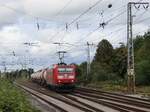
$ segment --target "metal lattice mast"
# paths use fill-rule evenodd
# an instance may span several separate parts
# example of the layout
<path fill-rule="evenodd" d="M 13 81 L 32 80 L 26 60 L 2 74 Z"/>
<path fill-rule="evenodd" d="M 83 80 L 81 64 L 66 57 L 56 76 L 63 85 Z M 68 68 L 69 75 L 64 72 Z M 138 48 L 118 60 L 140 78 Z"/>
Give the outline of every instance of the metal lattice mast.
<path fill-rule="evenodd" d="M 87 44 L 87 72 L 86 79 L 87 81 L 90 71 L 90 45 L 88 41 Z"/>
<path fill-rule="evenodd" d="M 130 3 L 128 3 L 127 10 L 127 40 L 128 54 L 128 63 L 127 61 L 128 65 L 127 69 L 128 77 L 128 92 L 133 93 L 135 92 L 135 80 L 134 65 L 134 58 L 133 45 L 132 30 L 132 24 L 133 20 L 132 11 L 132 4 Z"/>
<path fill-rule="evenodd" d="M 87 69 L 86 80 L 88 80 L 88 77 L 90 73 L 91 69 L 91 64 L 90 66 L 91 62 L 91 60 L 90 57 L 91 59 L 90 52 L 90 46 L 91 46 L 95 45 L 92 43 L 91 45 L 88 41 L 87 43 Z"/>
<path fill-rule="evenodd" d="M 127 84 L 128 82 L 128 93 L 133 93 L 131 94 L 135 93 L 135 77 L 134 62 L 134 53 L 133 38 L 132 28 L 133 20 L 132 9 L 132 5 L 134 5 L 136 9 L 139 9 L 141 4 L 142 4 L 144 9 L 147 9 L 149 7 L 149 3 L 145 2 L 129 2 L 127 6 L 127 40 L 128 54 L 127 65 L 128 63 L 127 68 L 128 80 Z M 136 6 L 137 5 L 139 6 Z"/>

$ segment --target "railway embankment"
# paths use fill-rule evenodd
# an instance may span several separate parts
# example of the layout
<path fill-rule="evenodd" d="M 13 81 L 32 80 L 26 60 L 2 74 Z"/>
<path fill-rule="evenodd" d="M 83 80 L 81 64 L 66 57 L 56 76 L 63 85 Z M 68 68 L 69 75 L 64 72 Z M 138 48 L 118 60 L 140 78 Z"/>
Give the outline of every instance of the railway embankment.
<path fill-rule="evenodd" d="M 5 79 L 0 78 L 0 112 L 39 112 L 38 110 L 33 107 L 32 107 L 31 103 L 27 100 L 27 96 L 19 89 L 15 87 L 13 83 Z"/>
<path fill-rule="evenodd" d="M 91 89 L 83 87 L 77 87 L 73 92 L 67 93 L 59 93 L 49 89 L 49 88 L 41 86 L 38 84 L 31 81 L 26 81 L 24 82 L 16 83 L 16 85 L 35 97 L 36 97 L 41 100 L 47 104 L 51 106 L 55 109 L 59 111 L 68 112 L 123 112 L 121 111 L 128 112 L 132 112 L 130 111 L 137 112 L 149 112 L 150 110 L 150 100 L 148 99 L 138 98 L 130 96 L 124 95 L 126 94 L 121 94 L 110 92 L 106 92 L 101 90 Z"/>

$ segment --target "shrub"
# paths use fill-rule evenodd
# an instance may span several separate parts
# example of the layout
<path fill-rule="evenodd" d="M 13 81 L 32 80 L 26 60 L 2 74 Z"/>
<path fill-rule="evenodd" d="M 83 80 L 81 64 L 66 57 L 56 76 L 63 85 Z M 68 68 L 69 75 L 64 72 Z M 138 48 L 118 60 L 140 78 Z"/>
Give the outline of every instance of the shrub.
<path fill-rule="evenodd" d="M 22 91 L 18 90 L 12 83 L 7 80 L 3 79 L 0 79 L 0 112 L 35 112 L 37 111 L 30 106 L 28 101 L 27 101 L 25 96 Z"/>
<path fill-rule="evenodd" d="M 136 84 L 139 85 L 150 85 L 150 61 L 146 60 L 144 60 L 140 62 L 136 65 L 136 70 L 135 68 L 136 72 L 135 71 L 136 74 Z"/>

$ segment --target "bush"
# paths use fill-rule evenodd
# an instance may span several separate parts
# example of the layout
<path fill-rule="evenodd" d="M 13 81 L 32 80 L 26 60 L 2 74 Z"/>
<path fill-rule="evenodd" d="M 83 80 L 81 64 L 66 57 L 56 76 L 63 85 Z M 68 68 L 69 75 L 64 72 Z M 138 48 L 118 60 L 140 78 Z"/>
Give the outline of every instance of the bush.
<path fill-rule="evenodd" d="M 95 82 L 100 81 L 104 81 L 108 79 L 107 74 L 105 71 L 106 70 L 100 69 L 93 71 L 90 75 L 93 83 L 94 82 L 97 81 Z"/>
<path fill-rule="evenodd" d="M 88 63 L 84 62 L 82 63 L 78 66 L 75 66 L 78 68 L 76 68 L 77 82 L 78 84 L 82 84 L 86 82 L 86 77 L 87 73 L 86 68 L 87 68 L 87 64 Z"/>
<path fill-rule="evenodd" d="M 107 65 L 103 66 L 99 63 L 95 63 L 97 62 L 93 63 L 92 64 L 90 78 L 92 82 L 96 82 L 110 80 L 117 80 L 119 78 L 116 74 L 112 73 L 109 67 L 110 66 L 105 66 Z"/>
<path fill-rule="evenodd" d="M 36 110 L 32 108 L 29 104 L 29 103 L 26 99 L 23 93 L 15 87 L 12 83 L 7 80 L 3 79 L 0 79 L 0 112 L 36 112 Z"/>
<path fill-rule="evenodd" d="M 135 71 L 136 69 L 135 74 L 136 72 L 136 84 L 139 85 L 150 85 L 150 61 L 146 60 L 144 60 L 140 62 L 134 67 L 136 67 Z"/>

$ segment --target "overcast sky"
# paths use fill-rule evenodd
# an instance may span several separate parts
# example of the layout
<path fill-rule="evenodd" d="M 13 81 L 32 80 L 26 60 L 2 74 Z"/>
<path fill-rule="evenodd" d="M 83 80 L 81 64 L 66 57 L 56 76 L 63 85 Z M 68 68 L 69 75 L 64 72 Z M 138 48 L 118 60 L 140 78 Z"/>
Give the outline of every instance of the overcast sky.
<path fill-rule="evenodd" d="M 126 39 L 127 7 L 127 3 L 130 1 L 138 1 L 149 2 L 149 0 L 102 0 L 94 7 L 89 11 L 83 15 L 70 25 L 69 24 L 76 18 L 88 9 L 99 0 L 0 0 L 0 62 L 1 68 L 3 70 L 4 60 L 8 69 L 21 68 L 21 65 L 27 64 L 27 67 L 32 67 L 36 69 L 40 69 L 51 65 L 59 62 L 57 53 L 56 52 L 60 50 L 66 50 L 68 54 L 65 54 L 65 61 L 68 63 L 80 63 L 87 60 L 87 49 L 86 43 L 87 41 L 91 43 L 98 44 L 99 41 L 103 39 L 108 39 L 113 46 L 115 47 L 119 46 L 119 42 L 126 43 Z M 142 35 L 149 29 L 150 25 L 150 9 L 145 9 L 141 5 L 138 11 L 133 5 L 133 9 L 132 9 L 134 17 L 133 33 L 134 37 L 138 34 Z M 99 24 L 105 22 L 109 22 L 104 28 L 100 28 L 94 32 L 93 31 L 99 27 Z M 96 47 L 92 46 L 91 49 L 91 57 L 95 54 Z M 32 43 L 36 43 L 36 46 L 29 46 L 22 44 L 27 42 Z M 59 46 L 52 43 L 57 42 L 70 43 Z M 109 4 L 113 4 L 111 8 L 107 8 Z M 13 51 L 15 52 L 15 56 L 13 56 Z M 66 23 L 68 28 L 66 29 Z M 72 43 L 74 45 L 68 45 Z M 78 23 L 78 28 L 76 27 Z"/>

